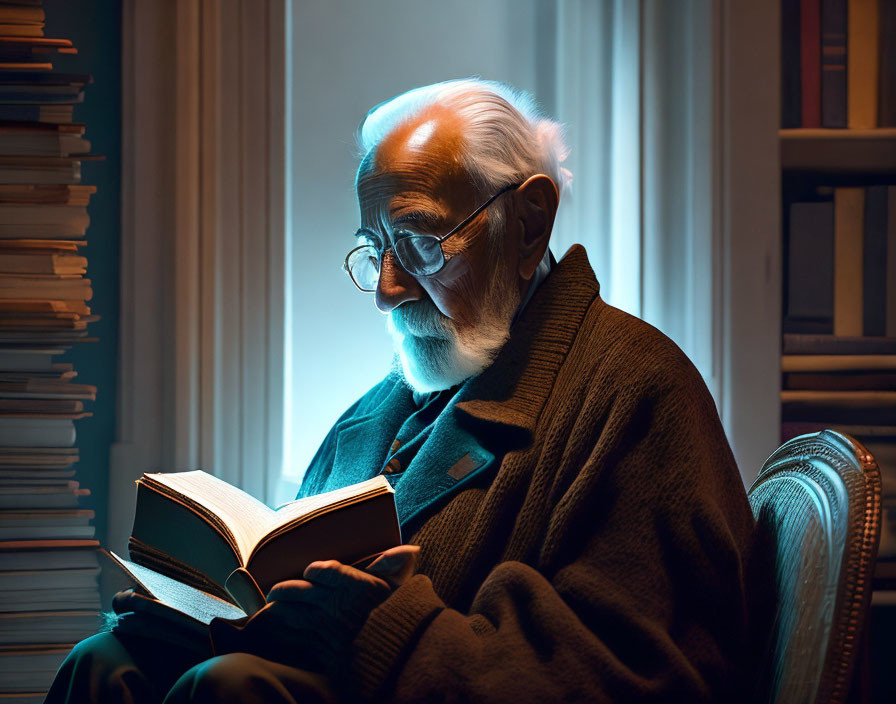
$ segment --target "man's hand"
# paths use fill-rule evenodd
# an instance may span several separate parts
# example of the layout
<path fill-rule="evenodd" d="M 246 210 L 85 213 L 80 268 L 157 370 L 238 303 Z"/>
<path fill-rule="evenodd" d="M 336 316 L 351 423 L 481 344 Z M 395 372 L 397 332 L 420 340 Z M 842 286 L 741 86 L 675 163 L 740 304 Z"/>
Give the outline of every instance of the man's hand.
<path fill-rule="evenodd" d="M 202 624 L 186 617 L 155 599 L 136 593 L 132 588 L 117 593 L 113 598 L 112 607 L 118 618 L 112 632 L 118 634 L 158 640 L 167 645 L 175 645 L 192 651 L 202 658 L 209 658 L 212 654 L 208 628 Z"/>
<path fill-rule="evenodd" d="M 314 562 L 307 567 L 302 579 L 284 581 L 274 586 L 267 596 L 267 605 L 247 622 L 239 635 L 219 629 L 213 632 L 217 652 L 219 643 L 226 649 L 244 649 L 262 656 L 333 676 L 345 665 L 351 643 L 373 609 L 389 596 L 392 591 L 413 575 L 419 546 L 402 545 L 384 552 L 364 570 L 333 561 Z"/>

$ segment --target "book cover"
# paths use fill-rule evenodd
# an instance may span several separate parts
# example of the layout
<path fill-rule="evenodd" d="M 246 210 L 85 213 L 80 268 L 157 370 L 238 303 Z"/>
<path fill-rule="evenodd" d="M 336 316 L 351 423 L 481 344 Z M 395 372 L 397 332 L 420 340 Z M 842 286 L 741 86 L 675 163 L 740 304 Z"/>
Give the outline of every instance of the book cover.
<path fill-rule="evenodd" d="M 896 337 L 896 186 L 892 185 L 887 187 L 887 242 L 886 287 L 886 336 Z"/>
<path fill-rule="evenodd" d="M 896 371 L 888 372 L 846 371 L 844 372 L 795 372 L 783 374 L 782 388 L 788 390 L 865 390 L 869 391 L 880 390 L 896 391 Z"/>
<path fill-rule="evenodd" d="M 789 226 L 787 244 L 786 312 L 783 325 L 786 332 L 829 332 L 833 330 L 834 303 L 834 205 L 831 201 L 793 203 L 790 208 Z"/>
<path fill-rule="evenodd" d="M 788 355 L 896 355 L 896 337 L 889 336 L 885 337 L 849 337 L 830 335 L 796 334 L 783 334 L 782 353 Z"/>
<path fill-rule="evenodd" d="M 825 391 L 803 390 L 782 390 L 781 395 L 782 421 L 815 421 L 879 425 L 896 425 L 896 391 Z"/>
<path fill-rule="evenodd" d="M 827 128 L 845 128 L 847 124 L 847 71 L 846 0 L 821 0 L 821 126 Z"/>
<path fill-rule="evenodd" d="M 896 355 L 888 354 L 872 355 L 828 354 L 811 354 L 807 355 L 795 354 L 784 354 L 781 359 L 781 368 L 783 373 L 794 372 L 836 372 L 859 371 L 896 371 Z"/>
<path fill-rule="evenodd" d="M 833 331 L 835 335 L 854 336 L 863 336 L 863 241 L 865 189 L 850 187 L 848 188 L 836 188 L 834 192 L 835 215 L 834 236 L 834 292 Z"/>
<path fill-rule="evenodd" d="M 800 56 L 800 0 L 782 0 L 781 33 L 781 128 L 797 128 L 801 126 L 802 113 L 800 91 L 801 79 Z"/>
<path fill-rule="evenodd" d="M 852 129 L 869 129 L 877 126 L 878 101 L 879 49 L 878 6 L 877 0 L 849 0 L 847 24 L 848 40 L 847 85 L 848 127 Z"/>
<path fill-rule="evenodd" d="M 880 44 L 878 126 L 885 127 L 896 127 L 896 3 L 885 0 L 879 4 Z"/>
<path fill-rule="evenodd" d="M 806 128 L 816 128 L 821 126 L 821 33 L 820 0 L 800 0 L 800 63 L 801 85 L 801 127 Z"/>
<path fill-rule="evenodd" d="M 162 474 L 145 474 L 138 482 L 137 504 L 130 546 L 130 561 L 104 552 L 117 577 L 125 577 L 142 592 L 197 625 L 208 624 L 212 617 L 236 618 L 255 611 L 264 604 L 264 596 L 276 582 L 300 577 L 309 563 L 321 559 L 337 559 L 346 564 L 367 565 L 372 557 L 402 542 L 392 487 L 384 476 L 329 492 L 292 501 L 274 511 L 241 490 L 201 471 Z M 191 541 L 183 541 L 183 535 L 191 535 Z"/>
<path fill-rule="evenodd" d="M 886 334 L 887 262 L 887 224 L 888 190 L 887 186 L 869 186 L 866 192 L 863 245 L 863 333 L 867 336 L 882 336 Z"/>

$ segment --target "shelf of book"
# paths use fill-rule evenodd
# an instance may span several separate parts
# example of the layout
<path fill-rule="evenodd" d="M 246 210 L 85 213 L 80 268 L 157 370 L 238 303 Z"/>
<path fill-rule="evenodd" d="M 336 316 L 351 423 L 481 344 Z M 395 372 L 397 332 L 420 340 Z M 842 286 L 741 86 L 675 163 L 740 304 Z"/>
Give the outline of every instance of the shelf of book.
<path fill-rule="evenodd" d="M 73 122 L 76 104 L 82 101 L 90 76 L 61 71 L 58 62 L 77 51 L 69 40 L 43 37 L 44 13 L 40 0 L 0 0 L 0 701 L 41 702 L 57 668 L 74 643 L 95 632 L 100 624 L 99 571 L 93 513 L 82 504 L 89 491 L 77 481 L 76 422 L 88 417 L 97 388 L 80 382 L 71 362 L 59 360 L 74 345 L 92 341 L 87 326 L 97 319 L 88 306 L 92 293 L 84 247 L 90 219 L 87 207 L 95 188 L 81 183 L 81 162 L 92 158 L 85 125 Z"/>
<path fill-rule="evenodd" d="M 860 669 L 874 701 L 894 701 L 896 678 L 891 673 L 893 608 L 896 604 L 896 30 L 896 4 L 885 0 L 781 0 L 782 33 L 780 158 L 782 173 L 782 251 L 783 255 L 781 401 L 781 441 L 828 427 L 853 436 L 874 456 L 882 472 L 883 517 L 870 628 L 870 666 Z"/>
<path fill-rule="evenodd" d="M 781 167 L 786 170 L 800 170 L 836 173 L 896 173 L 896 128 L 850 129 L 822 129 L 797 128 L 779 130 Z"/>

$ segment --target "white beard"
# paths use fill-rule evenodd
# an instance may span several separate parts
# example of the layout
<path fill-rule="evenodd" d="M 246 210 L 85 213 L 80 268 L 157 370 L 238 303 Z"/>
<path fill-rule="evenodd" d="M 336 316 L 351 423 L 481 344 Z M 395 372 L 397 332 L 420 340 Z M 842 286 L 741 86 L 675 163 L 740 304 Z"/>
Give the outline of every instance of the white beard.
<path fill-rule="evenodd" d="M 450 388 L 469 378 L 477 375 L 490 365 L 509 337 L 512 318 L 519 304 L 520 296 L 517 289 L 504 291 L 509 287 L 493 283 L 485 299 L 486 303 L 477 322 L 470 328 L 458 331 L 455 322 L 441 313 L 431 301 L 417 301 L 404 304 L 392 310 L 387 317 L 387 329 L 392 337 L 396 353 L 396 367 L 410 386 L 418 392 L 429 392 Z"/>

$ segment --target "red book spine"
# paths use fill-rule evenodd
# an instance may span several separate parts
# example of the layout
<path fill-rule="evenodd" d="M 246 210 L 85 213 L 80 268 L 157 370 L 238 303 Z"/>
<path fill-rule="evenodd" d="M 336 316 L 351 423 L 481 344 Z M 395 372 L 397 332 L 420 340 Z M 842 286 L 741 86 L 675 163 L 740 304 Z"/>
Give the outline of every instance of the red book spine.
<path fill-rule="evenodd" d="M 820 0 L 800 0 L 800 16 L 801 28 L 800 33 L 802 116 L 802 128 L 816 128 L 821 126 L 821 25 Z"/>

